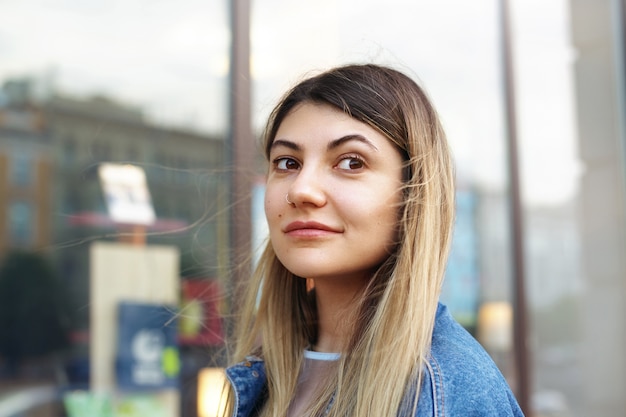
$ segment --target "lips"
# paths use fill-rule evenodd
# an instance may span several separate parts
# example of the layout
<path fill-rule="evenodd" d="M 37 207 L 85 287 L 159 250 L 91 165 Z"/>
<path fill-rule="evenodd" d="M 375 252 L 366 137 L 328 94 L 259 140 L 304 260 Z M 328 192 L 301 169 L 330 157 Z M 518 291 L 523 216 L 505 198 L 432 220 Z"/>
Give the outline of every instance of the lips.
<path fill-rule="evenodd" d="M 284 232 L 293 235 L 315 235 L 333 233 L 340 233 L 340 231 L 334 228 L 321 223 L 310 221 L 305 222 L 301 221 L 297 221 L 290 223 L 284 228 Z"/>

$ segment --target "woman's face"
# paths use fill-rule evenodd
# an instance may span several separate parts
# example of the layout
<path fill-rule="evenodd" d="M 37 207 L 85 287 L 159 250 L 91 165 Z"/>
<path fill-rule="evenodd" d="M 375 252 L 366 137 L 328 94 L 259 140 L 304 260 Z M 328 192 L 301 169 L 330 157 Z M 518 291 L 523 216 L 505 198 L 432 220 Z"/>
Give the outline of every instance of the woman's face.
<path fill-rule="evenodd" d="M 280 125 L 270 150 L 270 164 L 266 188 L 265 211 L 269 226 L 271 242 L 278 258 L 288 270 L 300 277 L 317 279 L 334 278 L 346 278 L 366 281 L 389 254 L 397 234 L 398 208 L 401 198 L 402 158 L 398 150 L 382 134 L 365 124 L 328 105 L 305 103 L 294 108 L 284 119 Z"/>

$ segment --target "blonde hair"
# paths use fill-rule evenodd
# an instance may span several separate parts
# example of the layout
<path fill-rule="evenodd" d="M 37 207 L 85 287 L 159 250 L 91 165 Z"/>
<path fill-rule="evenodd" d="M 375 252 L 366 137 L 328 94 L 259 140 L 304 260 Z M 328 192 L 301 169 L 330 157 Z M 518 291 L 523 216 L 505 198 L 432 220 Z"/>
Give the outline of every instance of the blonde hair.
<path fill-rule="evenodd" d="M 377 270 L 359 301 L 356 326 L 348 348 L 338 364 L 338 370 L 309 412 L 313 416 L 322 415 L 328 409 L 328 416 L 392 416 L 403 410 L 414 410 L 417 405 L 423 365 L 428 357 L 439 296 L 449 249 L 454 218 L 454 182 L 453 165 L 445 136 L 436 112 L 422 89 L 407 76 L 393 69 L 374 65 L 351 65 L 333 69 L 303 81 L 291 89 L 275 108 L 269 119 L 264 137 L 266 156 L 282 121 L 295 106 L 304 102 L 329 104 L 382 133 L 399 148 L 405 160 L 403 198 L 399 216 L 399 237 L 393 253 Z M 294 393 L 304 349 L 315 342 L 317 335 L 314 291 L 307 291 L 306 282 L 291 273 L 279 262 L 269 241 L 251 281 L 247 286 L 247 297 L 242 305 L 234 360 L 239 361 L 253 352 L 264 358 L 268 381 L 267 397 L 262 416 L 284 417 Z M 255 302 L 260 291 L 260 302 Z"/>

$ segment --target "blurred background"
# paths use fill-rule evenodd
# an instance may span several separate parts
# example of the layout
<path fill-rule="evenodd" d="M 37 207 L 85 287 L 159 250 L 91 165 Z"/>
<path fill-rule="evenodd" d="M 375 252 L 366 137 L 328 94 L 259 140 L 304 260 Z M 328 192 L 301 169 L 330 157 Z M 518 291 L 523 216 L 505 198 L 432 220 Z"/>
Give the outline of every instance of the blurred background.
<path fill-rule="evenodd" d="M 443 296 L 456 317 L 489 351 L 516 393 L 528 416 L 622 416 L 626 408 L 625 219 L 626 69 L 624 0 L 342 0 L 299 2 L 283 0 L 225 0 L 176 2 L 165 0 L 0 0 L 0 416 L 205 416 L 206 375 L 225 364 L 226 338 L 238 301 L 237 288 L 249 271 L 240 263 L 264 242 L 265 228 L 262 210 L 263 166 L 255 146 L 268 113 L 284 91 L 303 77 L 342 63 L 371 62 L 393 66 L 411 75 L 427 90 L 441 115 L 457 164 L 457 226 Z"/>

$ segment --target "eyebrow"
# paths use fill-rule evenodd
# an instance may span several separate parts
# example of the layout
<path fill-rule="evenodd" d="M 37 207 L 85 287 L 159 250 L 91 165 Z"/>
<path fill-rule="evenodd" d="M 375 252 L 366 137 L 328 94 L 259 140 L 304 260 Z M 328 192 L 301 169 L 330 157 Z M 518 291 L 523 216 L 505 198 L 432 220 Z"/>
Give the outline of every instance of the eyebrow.
<path fill-rule="evenodd" d="M 273 149 L 280 146 L 286 147 L 295 151 L 300 151 L 301 149 L 300 145 L 294 142 L 288 140 L 282 139 L 275 139 L 271 144 L 270 149 Z"/>
<path fill-rule="evenodd" d="M 329 142 L 328 147 L 327 145 L 327 150 L 331 150 L 336 148 L 347 142 L 352 141 L 357 141 L 363 143 L 371 148 L 376 151 L 379 149 L 369 140 L 363 136 L 358 134 L 350 134 L 352 135 L 347 135 Z"/>
<path fill-rule="evenodd" d="M 362 143 L 373 149 L 374 151 L 378 151 L 378 148 L 369 140 L 363 136 L 358 134 L 350 134 L 334 140 L 328 143 L 327 148 L 328 151 L 332 150 L 337 148 L 345 143 L 352 141 L 357 141 Z M 300 145 L 296 143 L 289 140 L 283 139 L 277 139 L 272 142 L 271 147 L 272 149 L 279 146 L 283 146 L 296 151 L 301 151 L 302 149 Z"/>

